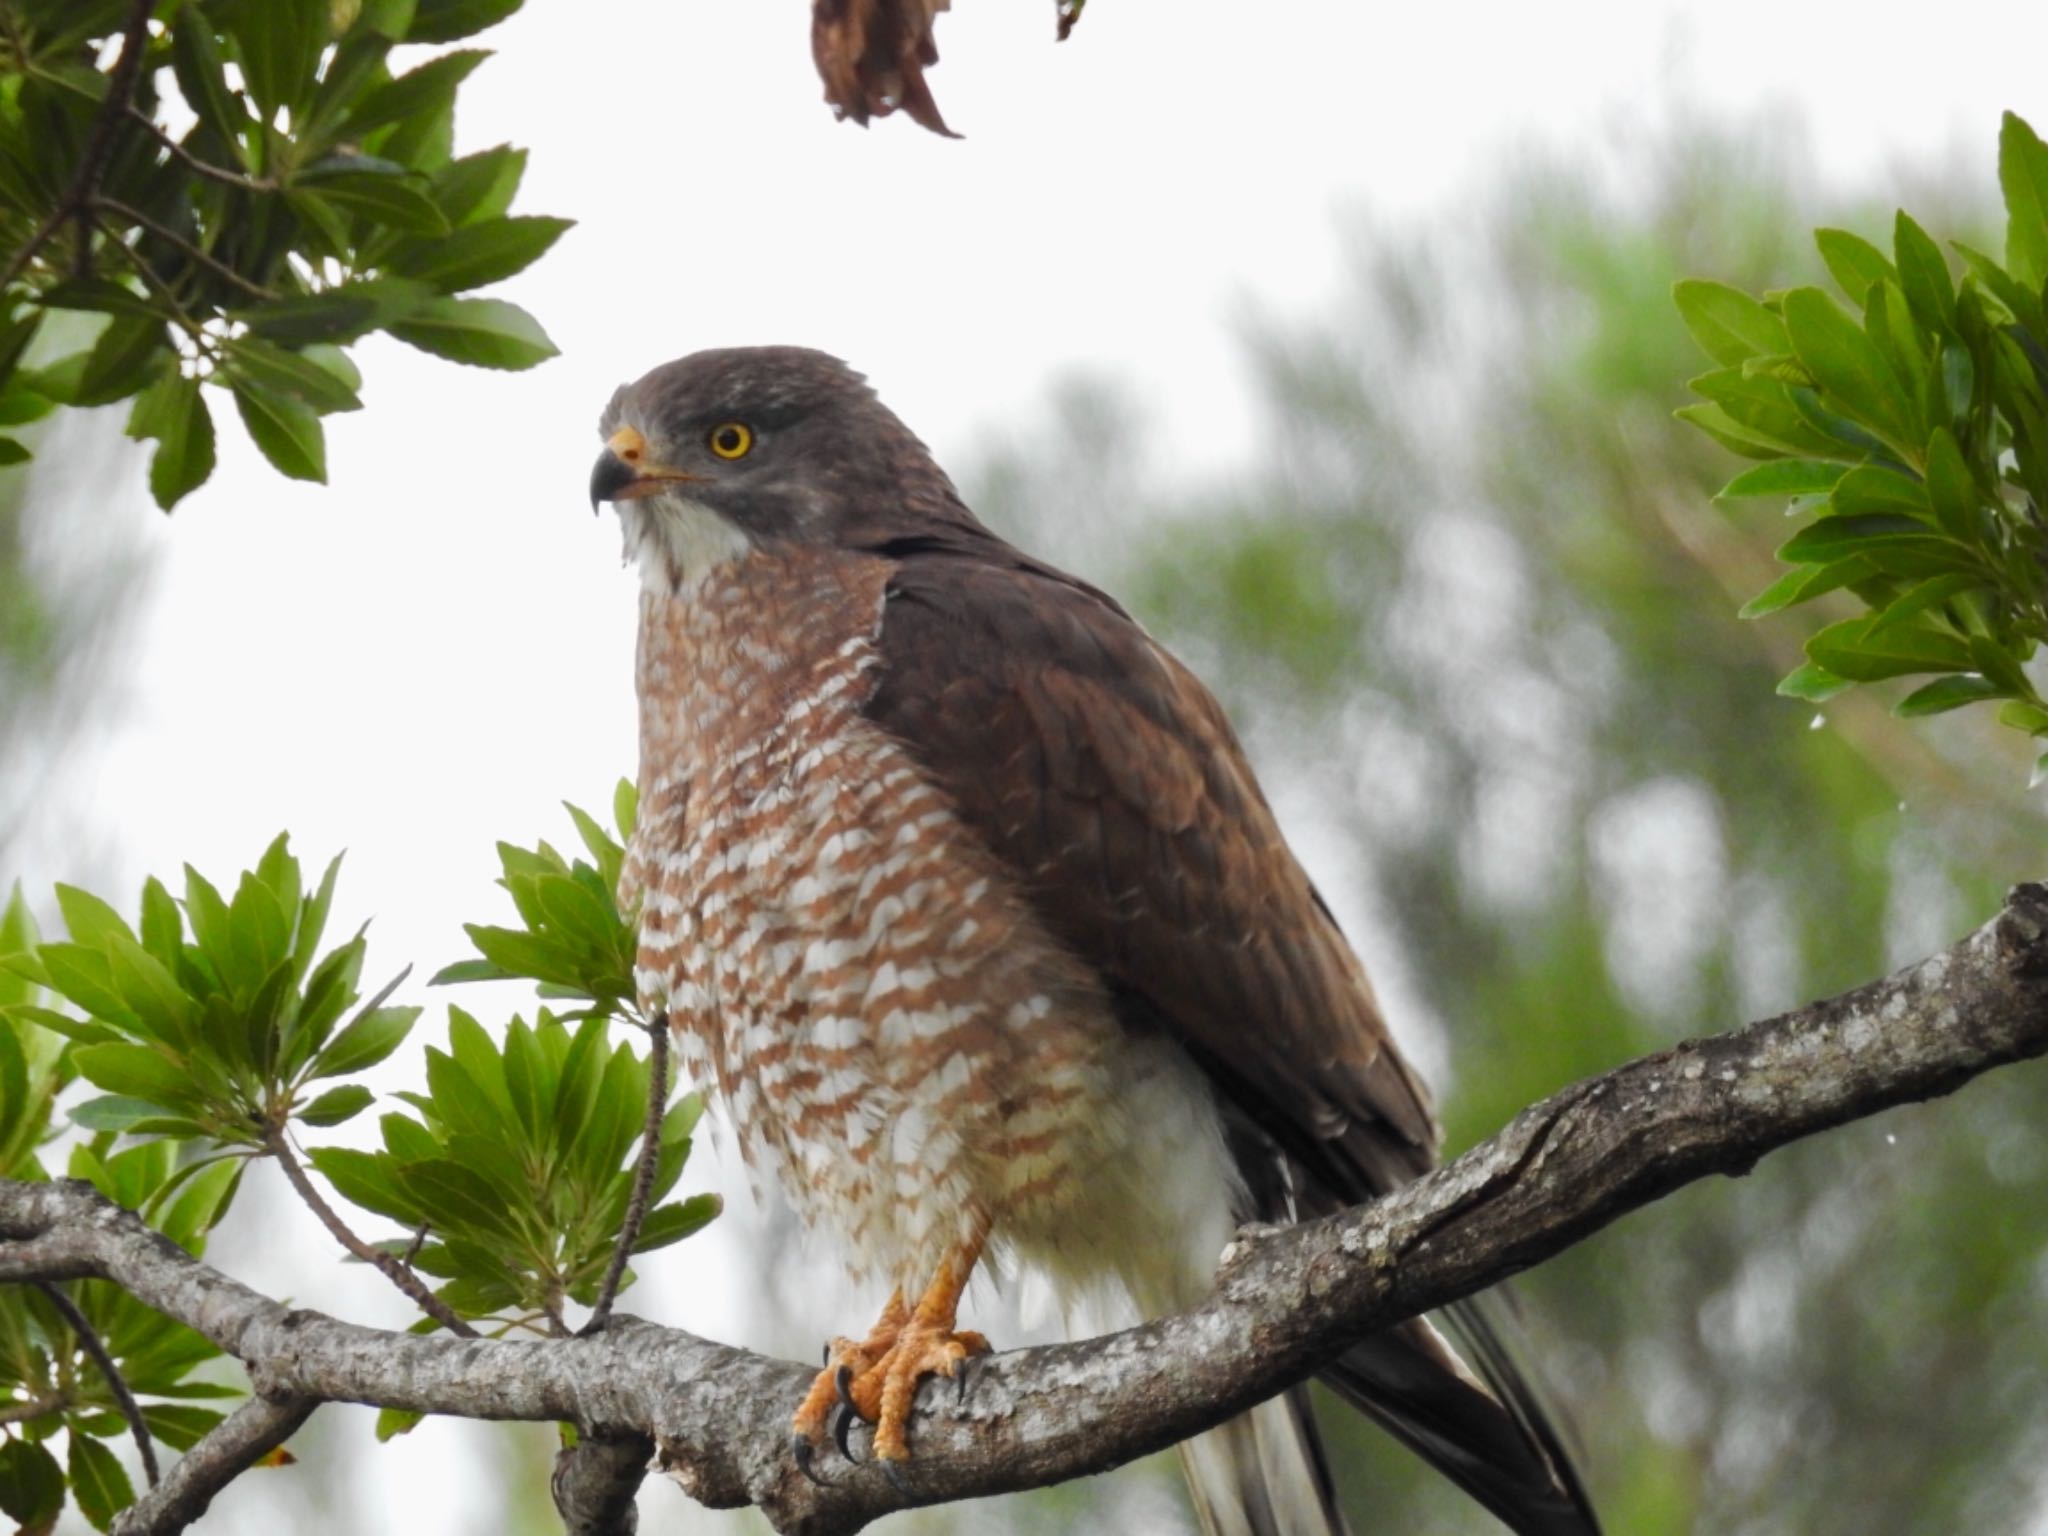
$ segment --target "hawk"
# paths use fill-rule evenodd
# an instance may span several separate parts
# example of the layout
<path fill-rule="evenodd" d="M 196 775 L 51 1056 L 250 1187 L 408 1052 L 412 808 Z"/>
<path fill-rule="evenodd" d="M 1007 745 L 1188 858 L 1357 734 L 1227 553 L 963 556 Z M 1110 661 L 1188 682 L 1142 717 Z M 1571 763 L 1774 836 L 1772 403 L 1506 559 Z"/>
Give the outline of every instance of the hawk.
<path fill-rule="evenodd" d="M 772 347 L 697 352 L 619 389 L 602 415 L 591 502 L 615 502 L 642 581 L 637 660 L 640 808 L 620 887 L 641 917 L 635 981 L 646 1008 L 667 1011 L 685 1065 L 718 1093 L 749 1165 L 772 1173 L 806 1223 L 841 1240 L 853 1274 L 887 1278 L 897 1291 L 868 1336 L 836 1339 L 792 1426 L 805 1470 L 836 1409 L 874 1421 L 873 1454 L 898 1476 L 918 1381 L 989 1347 L 956 1323 L 963 1290 L 980 1262 L 1034 1266 L 1069 1299 L 1110 1288 L 1152 1317 L 1198 1304 L 1237 1225 L 1313 1218 L 1384 1194 L 1433 1166 L 1439 1133 L 1425 1088 L 1395 1050 L 1361 966 L 1285 842 L 1231 728 L 1211 693 L 1108 595 L 1010 546 L 976 520 L 925 447 L 849 367 L 812 349 Z M 1479 1314 L 1471 1315 L 1462 1355 L 1421 1319 L 1358 1343 L 1321 1374 L 1328 1386 L 1439 1467 L 1518 1533 L 1589 1536 L 1598 1524 L 1560 1439 Z M 1316 1536 L 1345 1529 L 1303 1387 L 1184 1447 L 1194 1504 L 1214 1536 Z"/>

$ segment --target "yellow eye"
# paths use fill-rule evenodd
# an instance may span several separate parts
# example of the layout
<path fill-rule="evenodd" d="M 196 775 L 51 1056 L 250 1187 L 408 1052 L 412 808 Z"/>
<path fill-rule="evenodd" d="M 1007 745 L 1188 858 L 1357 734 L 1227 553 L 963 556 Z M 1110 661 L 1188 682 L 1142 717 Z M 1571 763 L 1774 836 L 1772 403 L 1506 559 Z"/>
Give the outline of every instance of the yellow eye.
<path fill-rule="evenodd" d="M 707 445 L 716 456 L 730 461 L 744 457 L 754 446 L 754 434 L 748 426 L 739 422 L 724 422 L 712 428 L 707 438 Z"/>

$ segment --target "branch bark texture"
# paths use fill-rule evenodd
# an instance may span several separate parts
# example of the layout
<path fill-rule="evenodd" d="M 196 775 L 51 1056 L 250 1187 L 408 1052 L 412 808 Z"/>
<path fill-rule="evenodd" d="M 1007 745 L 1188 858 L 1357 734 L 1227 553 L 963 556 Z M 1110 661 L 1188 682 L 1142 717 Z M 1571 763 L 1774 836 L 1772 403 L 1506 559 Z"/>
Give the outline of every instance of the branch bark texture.
<path fill-rule="evenodd" d="M 2048 887 L 2025 885 L 1990 923 L 1946 951 L 1866 987 L 1724 1035 L 1685 1043 L 1577 1084 L 1526 1110 L 1496 1136 L 1392 1197 L 1307 1226 L 1242 1232 L 1223 1254 L 1216 1294 L 1197 1310 L 1103 1338 L 977 1360 L 963 1395 L 931 1390 L 916 1422 L 907 1494 L 876 1469 L 825 1457 L 823 1487 L 803 1479 L 787 1452 L 788 1414 L 813 1372 L 618 1314 L 598 1335 L 528 1343 L 389 1333 L 282 1306 L 198 1261 L 80 1183 L 0 1184 L 0 1281 L 104 1277 L 200 1331 L 246 1363 L 259 1394 L 282 1402 L 345 1401 L 487 1419 L 560 1420 L 579 1425 L 585 1442 L 557 1468 L 557 1498 L 578 1532 L 630 1531 L 630 1503 L 618 1498 L 645 1446 L 689 1494 L 716 1508 L 753 1503 L 784 1533 L 849 1533 L 895 1508 L 1015 1491 L 1102 1471 L 1206 1429 L 1305 1377 L 1355 1339 L 1508 1278 L 1667 1192 L 1713 1173 L 1743 1173 L 1777 1146 L 1893 1106 L 1941 1095 L 1991 1068 L 2048 1053 Z"/>

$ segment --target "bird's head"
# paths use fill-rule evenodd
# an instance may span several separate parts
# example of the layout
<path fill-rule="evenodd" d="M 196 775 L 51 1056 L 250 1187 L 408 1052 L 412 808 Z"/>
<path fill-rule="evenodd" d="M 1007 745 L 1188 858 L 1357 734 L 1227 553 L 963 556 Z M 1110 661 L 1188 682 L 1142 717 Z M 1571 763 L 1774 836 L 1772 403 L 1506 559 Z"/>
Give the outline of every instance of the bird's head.
<path fill-rule="evenodd" d="M 599 421 L 604 444 L 589 481 L 592 506 L 611 500 L 621 513 L 627 557 L 638 561 L 649 587 L 688 592 L 713 568 L 759 547 L 796 542 L 859 545 L 884 521 L 914 513 L 920 502 L 959 504 L 926 450 L 849 366 L 821 352 L 792 346 L 706 350 L 663 365 L 617 391 Z"/>

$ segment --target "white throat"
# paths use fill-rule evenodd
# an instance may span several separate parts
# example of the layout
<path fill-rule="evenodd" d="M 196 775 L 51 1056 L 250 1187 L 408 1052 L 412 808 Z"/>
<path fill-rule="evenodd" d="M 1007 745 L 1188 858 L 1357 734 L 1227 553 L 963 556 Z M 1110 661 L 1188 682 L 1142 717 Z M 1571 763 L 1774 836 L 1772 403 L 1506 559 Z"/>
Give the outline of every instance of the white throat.
<path fill-rule="evenodd" d="M 687 597 L 694 594 L 713 570 L 746 553 L 753 546 L 743 531 L 709 507 L 672 491 L 619 503 L 625 560 L 637 562 L 644 589 L 662 594 Z"/>

